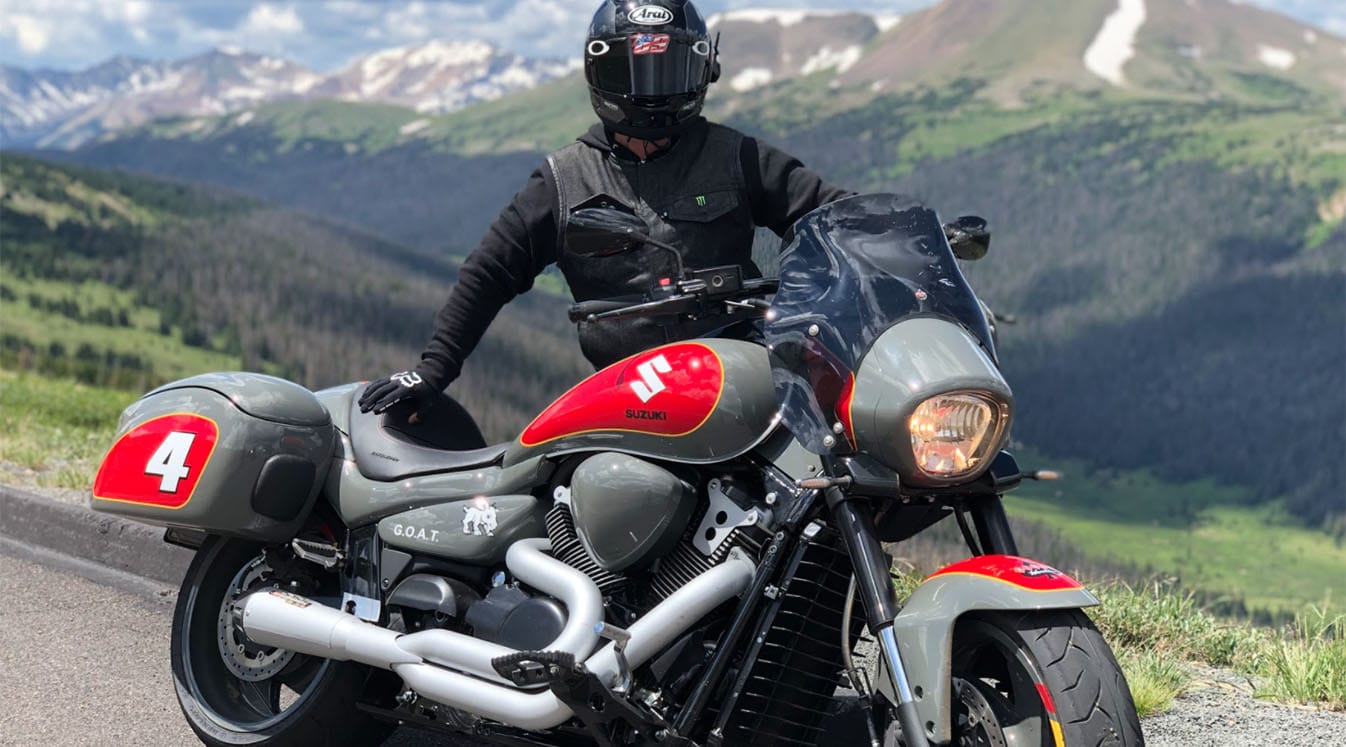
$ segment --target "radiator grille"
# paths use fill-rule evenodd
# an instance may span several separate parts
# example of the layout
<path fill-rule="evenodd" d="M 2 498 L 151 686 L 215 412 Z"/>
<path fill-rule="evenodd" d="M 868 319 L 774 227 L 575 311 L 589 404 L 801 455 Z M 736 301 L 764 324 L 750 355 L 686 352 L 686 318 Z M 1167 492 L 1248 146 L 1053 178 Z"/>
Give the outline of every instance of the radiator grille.
<path fill-rule="evenodd" d="M 850 561 L 831 532 L 823 532 L 803 549 L 756 652 L 756 661 L 739 677 L 740 693 L 725 724 L 723 745 L 815 745 L 820 736 L 831 698 L 837 686 L 843 666 L 840 639 L 841 618 L 851 572 Z M 853 619 L 852 643 L 863 621 Z"/>

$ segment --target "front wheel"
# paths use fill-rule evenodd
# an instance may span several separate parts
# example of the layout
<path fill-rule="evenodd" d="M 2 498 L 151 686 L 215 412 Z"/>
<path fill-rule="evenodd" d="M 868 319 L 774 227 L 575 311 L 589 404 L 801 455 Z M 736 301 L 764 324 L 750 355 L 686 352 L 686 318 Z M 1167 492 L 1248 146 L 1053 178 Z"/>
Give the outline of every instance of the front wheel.
<path fill-rule="evenodd" d="M 963 618 L 955 630 L 952 664 L 955 745 L 1028 745 L 1050 747 L 1073 745 L 1137 747 L 1145 744 L 1136 711 L 1125 677 L 1106 642 L 1085 614 L 1078 610 L 1053 610 L 1018 613 L 982 614 Z"/>
<path fill-rule="evenodd" d="M 178 700 L 188 723 L 203 743 L 217 747 L 244 745 L 260 746 L 378 744 L 392 727 L 376 721 L 355 706 L 369 673 L 359 666 L 251 644 L 233 624 L 232 602 L 246 593 L 284 583 L 272 567 L 261 545 L 235 539 L 211 537 L 200 547 L 184 578 L 173 617 L 171 663 Z M 312 583 L 331 586 L 337 583 L 333 577 Z M 304 589 L 309 593 L 332 593 L 334 589 Z"/>

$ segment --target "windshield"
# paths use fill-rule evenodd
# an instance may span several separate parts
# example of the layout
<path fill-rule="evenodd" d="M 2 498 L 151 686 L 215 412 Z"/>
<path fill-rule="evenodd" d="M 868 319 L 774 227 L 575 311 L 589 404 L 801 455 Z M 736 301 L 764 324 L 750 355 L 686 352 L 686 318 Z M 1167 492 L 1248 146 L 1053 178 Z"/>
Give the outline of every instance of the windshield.
<path fill-rule="evenodd" d="M 837 403 L 847 401 L 861 360 L 876 339 L 896 322 L 911 316 L 940 316 L 960 323 L 994 355 L 993 343 L 980 304 L 960 271 L 936 213 L 911 198 L 889 194 L 860 195 L 831 203 L 803 217 L 794 227 L 794 236 L 781 253 L 780 287 L 767 318 L 766 335 L 772 358 L 773 381 L 785 424 L 805 446 L 816 453 L 845 452 L 854 450 L 833 428 L 839 421 Z M 830 448 L 823 439 L 834 436 Z"/>

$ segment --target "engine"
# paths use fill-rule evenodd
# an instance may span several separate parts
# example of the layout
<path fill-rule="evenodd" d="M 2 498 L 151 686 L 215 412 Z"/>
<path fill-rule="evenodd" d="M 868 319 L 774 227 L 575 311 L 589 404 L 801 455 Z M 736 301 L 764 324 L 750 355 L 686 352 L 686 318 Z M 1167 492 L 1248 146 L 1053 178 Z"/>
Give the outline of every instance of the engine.
<path fill-rule="evenodd" d="M 708 480 L 704 492 L 660 466 L 625 454 L 605 453 L 586 458 L 575 470 L 568 486 L 557 486 L 553 492 L 554 502 L 545 519 L 553 556 L 591 576 L 606 597 L 619 593 L 643 601 L 642 607 L 658 603 L 692 579 L 724 560 L 733 547 L 742 547 L 756 556 L 768 534 L 760 527 L 769 523 L 769 509 L 755 505 L 752 492 L 728 476 Z"/>

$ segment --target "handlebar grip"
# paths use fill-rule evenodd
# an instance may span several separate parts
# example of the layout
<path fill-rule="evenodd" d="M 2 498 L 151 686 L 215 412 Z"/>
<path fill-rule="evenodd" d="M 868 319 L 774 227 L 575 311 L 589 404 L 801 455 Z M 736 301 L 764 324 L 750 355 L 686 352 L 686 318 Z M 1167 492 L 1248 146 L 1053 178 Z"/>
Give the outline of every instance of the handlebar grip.
<path fill-rule="evenodd" d="M 627 301 L 594 300 L 577 303 L 569 307 L 568 316 L 569 320 L 573 322 L 583 321 L 591 315 L 597 314 L 624 308 L 630 306 L 635 302 Z"/>

